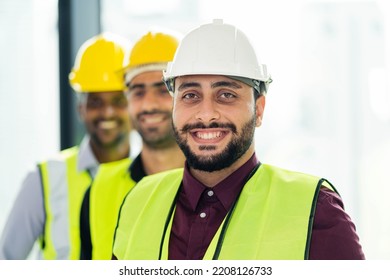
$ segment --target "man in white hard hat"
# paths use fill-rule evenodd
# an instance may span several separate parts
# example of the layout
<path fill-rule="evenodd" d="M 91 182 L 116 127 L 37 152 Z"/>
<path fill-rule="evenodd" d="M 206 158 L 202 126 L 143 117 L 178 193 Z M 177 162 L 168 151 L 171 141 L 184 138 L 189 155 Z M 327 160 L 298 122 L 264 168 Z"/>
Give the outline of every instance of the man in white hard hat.
<path fill-rule="evenodd" d="M 335 189 L 327 180 L 314 176 L 286 170 L 260 162 L 255 154 L 254 136 L 255 128 L 261 126 L 265 103 L 265 96 L 271 79 L 265 65 L 259 64 L 254 50 L 248 39 L 242 31 L 219 20 L 215 20 L 188 33 L 183 39 L 172 61 L 163 75 L 174 100 L 173 119 L 176 140 L 186 156 L 186 168 L 145 177 L 129 194 L 123 204 L 117 227 L 113 253 L 117 259 L 283 259 L 365 259 L 353 222 L 344 210 L 342 201 Z"/>

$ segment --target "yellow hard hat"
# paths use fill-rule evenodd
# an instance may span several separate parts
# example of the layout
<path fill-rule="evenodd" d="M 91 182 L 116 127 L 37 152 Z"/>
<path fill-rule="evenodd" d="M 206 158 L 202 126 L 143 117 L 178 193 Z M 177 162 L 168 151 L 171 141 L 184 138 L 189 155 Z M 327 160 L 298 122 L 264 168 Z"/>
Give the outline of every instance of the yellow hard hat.
<path fill-rule="evenodd" d="M 125 58 L 131 45 L 128 40 L 118 35 L 111 33 L 102 33 L 91 38 L 84 43 L 80 48 L 76 57 L 74 66 L 69 75 L 69 83 L 76 92 L 91 92 L 114 91 L 119 91 L 124 90 L 124 84 L 123 77 L 120 73 L 123 68 Z"/>
<path fill-rule="evenodd" d="M 126 85 L 137 75 L 147 71 L 161 71 L 166 69 L 167 63 L 173 60 L 177 48 L 179 44 L 179 39 L 175 35 L 162 32 L 149 32 L 142 36 L 134 45 L 130 53 L 129 59 L 125 68 L 126 73 L 125 76 Z"/>

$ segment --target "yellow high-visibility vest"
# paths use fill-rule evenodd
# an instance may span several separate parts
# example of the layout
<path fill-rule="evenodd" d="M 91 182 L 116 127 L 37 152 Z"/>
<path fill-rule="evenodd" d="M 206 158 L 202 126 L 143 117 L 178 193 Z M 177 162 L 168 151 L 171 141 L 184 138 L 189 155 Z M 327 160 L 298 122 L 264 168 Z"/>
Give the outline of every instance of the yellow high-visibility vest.
<path fill-rule="evenodd" d="M 129 191 L 133 188 L 136 183 L 130 176 L 129 167 L 131 163 L 131 159 L 127 158 L 122 160 L 109 163 L 101 164 L 90 191 L 90 225 L 92 249 L 92 259 L 105 260 L 111 259 L 114 234 L 118 218 L 118 214 L 124 198 Z"/>
<path fill-rule="evenodd" d="M 93 180 L 87 171 L 77 172 L 78 147 L 73 147 L 68 149 L 61 151 L 58 158 L 43 162 L 39 164 L 43 189 L 46 218 L 45 226 L 43 235 L 40 240 L 43 259 L 80 259 L 80 212 L 83 199 L 85 193 Z"/>
<path fill-rule="evenodd" d="M 314 176 L 282 169 L 270 165 L 262 164 L 246 183 L 234 206 L 225 218 L 207 249 L 204 259 L 251 260 L 261 259 L 274 260 L 294 260 L 307 259 L 310 245 L 310 240 L 315 208 L 319 190 L 322 185 L 336 191 L 326 180 Z M 118 259 L 149 260 L 168 259 L 168 245 L 175 208 L 177 195 L 182 181 L 183 169 L 172 170 L 146 177 L 130 192 L 123 203 L 116 231 L 113 252 Z"/>

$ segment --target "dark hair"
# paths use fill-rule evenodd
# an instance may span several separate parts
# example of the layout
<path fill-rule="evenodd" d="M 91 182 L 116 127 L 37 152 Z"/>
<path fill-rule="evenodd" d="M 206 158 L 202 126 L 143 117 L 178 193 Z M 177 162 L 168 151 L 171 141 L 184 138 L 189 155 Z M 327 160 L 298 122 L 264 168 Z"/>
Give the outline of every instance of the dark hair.
<path fill-rule="evenodd" d="M 259 97 L 260 97 L 266 94 L 266 87 L 264 82 L 260 82 L 260 92 L 259 92 L 254 88 L 253 87 L 254 97 L 256 101 Z"/>

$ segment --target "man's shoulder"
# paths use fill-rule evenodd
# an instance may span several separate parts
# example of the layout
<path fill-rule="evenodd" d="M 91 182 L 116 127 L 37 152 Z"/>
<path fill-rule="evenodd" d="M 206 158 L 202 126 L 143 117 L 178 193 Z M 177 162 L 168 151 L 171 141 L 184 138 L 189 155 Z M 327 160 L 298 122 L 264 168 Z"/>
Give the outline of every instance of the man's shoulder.
<path fill-rule="evenodd" d="M 63 161 L 72 157 L 73 157 L 77 158 L 80 150 L 79 151 L 79 146 L 75 146 L 68 148 L 60 151 L 55 154 L 52 155 L 43 160 L 42 160 L 38 163 L 41 164 L 49 162 L 56 162 Z"/>
<path fill-rule="evenodd" d="M 182 178 L 184 170 L 184 168 L 180 167 L 182 168 L 177 168 L 164 171 L 149 175 L 145 176 L 141 181 L 146 181 L 165 180 L 171 178 Z"/>
<path fill-rule="evenodd" d="M 160 197 L 163 191 L 162 197 L 165 197 L 170 194 L 174 195 L 181 184 L 183 176 L 183 168 L 178 168 L 176 169 L 172 169 L 165 171 L 146 176 L 141 179 L 128 194 L 128 199 L 136 197 L 142 197 L 149 196 Z"/>
<path fill-rule="evenodd" d="M 150 186 L 155 187 L 159 186 L 160 185 L 170 185 L 174 186 L 179 184 L 182 180 L 183 176 L 184 168 L 175 168 L 177 169 L 172 169 L 164 171 L 143 177 L 142 180 L 137 183 L 137 186 L 142 186 L 142 188 Z"/>
<path fill-rule="evenodd" d="M 105 163 L 101 163 L 99 166 L 97 174 L 94 181 L 98 181 L 104 178 L 106 182 L 108 180 L 112 180 L 109 178 L 120 178 L 124 176 L 128 177 L 129 169 L 130 164 L 132 163 L 132 159 L 130 158 L 126 158 L 121 160 Z"/>
<path fill-rule="evenodd" d="M 265 172 L 271 176 L 276 176 L 282 178 L 289 179 L 287 180 L 298 179 L 304 179 L 311 178 L 318 181 L 322 178 L 321 177 L 310 173 L 294 170 L 281 167 L 270 164 L 261 164 L 260 170 L 262 170 L 259 172 Z"/>

